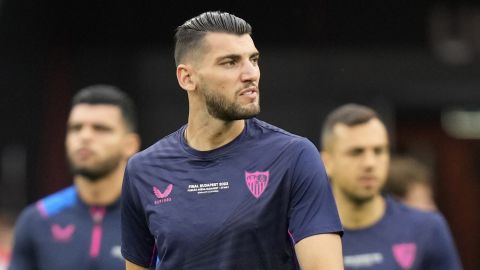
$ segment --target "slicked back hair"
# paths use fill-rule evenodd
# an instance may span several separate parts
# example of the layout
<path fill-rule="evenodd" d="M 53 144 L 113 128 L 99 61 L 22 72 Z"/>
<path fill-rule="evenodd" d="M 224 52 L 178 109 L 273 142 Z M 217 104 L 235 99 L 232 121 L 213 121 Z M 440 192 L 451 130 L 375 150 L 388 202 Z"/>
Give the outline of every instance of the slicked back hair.
<path fill-rule="evenodd" d="M 81 104 L 98 105 L 111 105 L 116 106 L 120 109 L 122 116 L 127 128 L 132 132 L 137 132 L 137 118 L 136 109 L 134 103 L 130 97 L 124 92 L 117 88 L 113 86 L 109 85 L 97 84 L 99 85 L 93 85 L 82 89 L 73 97 L 72 102 L 72 108 L 77 105 Z"/>
<path fill-rule="evenodd" d="M 201 14 L 187 21 L 176 29 L 175 37 L 175 51 L 174 56 L 177 67 L 183 60 L 186 55 L 196 50 L 201 46 L 201 42 L 206 34 L 209 32 L 223 33 L 227 33 L 240 35 L 252 33 L 252 27 L 244 20 L 229 13 L 218 11 L 210 11 Z"/>
<path fill-rule="evenodd" d="M 327 115 L 327 116 L 323 126 L 320 141 L 321 146 L 322 144 L 322 150 L 327 150 L 331 143 L 334 126 L 338 124 L 343 124 L 349 127 L 364 124 L 368 122 L 373 119 L 378 119 L 381 121 L 376 111 L 369 107 L 362 105 L 351 103 L 340 106 Z"/>

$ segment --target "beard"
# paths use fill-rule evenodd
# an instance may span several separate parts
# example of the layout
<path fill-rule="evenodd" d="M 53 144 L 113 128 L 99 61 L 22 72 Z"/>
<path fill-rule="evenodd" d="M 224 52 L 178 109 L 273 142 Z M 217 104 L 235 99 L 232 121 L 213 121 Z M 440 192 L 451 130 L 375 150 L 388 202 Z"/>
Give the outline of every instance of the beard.
<path fill-rule="evenodd" d="M 224 95 L 216 94 L 203 84 L 201 88 L 205 99 L 208 113 L 213 117 L 221 120 L 229 122 L 230 121 L 248 119 L 254 117 L 260 113 L 260 108 L 259 103 L 254 103 L 242 106 L 234 101 L 232 102 L 227 100 L 227 99 Z M 259 95 L 257 98 L 259 99 Z"/>
<path fill-rule="evenodd" d="M 98 182 L 98 181 L 111 173 L 119 166 L 122 159 L 120 156 L 115 156 L 101 162 L 97 162 L 92 166 L 84 165 L 80 165 L 75 163 L 72 158 L 68 157 L 69 165 L 71 171 L 73 175 L 79 175 L 84 177 L 91 182 Z"/>
<path fill-rule="evenodd" d="M 367 194 L 363 195 L 357 194 L 354 192 L 347 190 L 344 189 L 342 192 L 347 199 L 354 204 L 358 206 L 361 206 L 367 203 L 372 201 L 375 197 L 376 195 L 376 193 Z"/>

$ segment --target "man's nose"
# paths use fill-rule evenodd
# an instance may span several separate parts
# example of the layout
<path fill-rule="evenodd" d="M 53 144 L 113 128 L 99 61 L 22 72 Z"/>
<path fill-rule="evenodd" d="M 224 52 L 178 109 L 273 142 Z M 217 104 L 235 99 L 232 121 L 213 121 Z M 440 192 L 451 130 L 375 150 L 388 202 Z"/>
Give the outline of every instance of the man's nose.
<path fill-rule="evenodd" d="M 83 127 L 79 132 L 79 138 L 83 140 L 88 140 L 92 138 L 93 134 L 93 130 L 91 128 L 87 127 Z"/>
<path fill-rule="evenodd" d="M 363 163 L 366 168 L 373 168 L 375 165 L 377 161 L 377 157 L 375 153 L 372 151 L 366 151 L 363 159 Z"/>
<path fill-rule="evenodd" d="M 242 67 L 242 71 L 241 78 L 242 81 L 256 81 L 258 80 L 260 75 L 260 71 L 257 63 L 255 63 L 251 61 L 245 61 L 245 63 Z"/>

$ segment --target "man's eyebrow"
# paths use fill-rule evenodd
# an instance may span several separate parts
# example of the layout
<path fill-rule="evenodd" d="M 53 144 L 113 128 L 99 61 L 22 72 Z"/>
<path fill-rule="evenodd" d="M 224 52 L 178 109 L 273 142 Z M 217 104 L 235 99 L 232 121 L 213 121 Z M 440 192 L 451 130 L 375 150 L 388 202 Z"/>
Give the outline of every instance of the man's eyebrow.
<path fill-rule="evenodd" d="M 237 54 L 227 54 L 229 55 L 224 55 L 217 58 L 217 61 L 222 61 L 220 60 L 228 59 L 237 60 L 241 58 L 241 56 Z"/>
<path fill-rule="evenodd" d="M 224 55 L 217 58 L 217 61 L 222 61 L 220 60 L 228 59 L 237 60 L 241 58 L 241 55 L 237 54 L 227 54 L 229 55 Z M 261 54 L 258 51 L 256 52 L 254 52 L 249 55 L 249 58 L 256 57 L 257 57 Z"/>

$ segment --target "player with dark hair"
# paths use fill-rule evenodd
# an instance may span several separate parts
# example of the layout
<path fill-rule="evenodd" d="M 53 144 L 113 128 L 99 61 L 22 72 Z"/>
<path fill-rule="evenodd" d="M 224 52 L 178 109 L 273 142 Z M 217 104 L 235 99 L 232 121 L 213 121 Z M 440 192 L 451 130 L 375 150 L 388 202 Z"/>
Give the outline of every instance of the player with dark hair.
<path fill-rule="evenodd" d="M 434 194 L 432 172 L 431 168 L 419 160 L 412 156 L 404 155 L 397 155 L 392 158 L 389 170 L 388 179 L 384 189 L 406 205 L 416 208 L 429 211 L 436 211 L 437 207 L 434 198 Z"/>
<path fill-rule="evenodd" d="M 397 269 L 420 270 L 460 270 L 461 266 L 448 225 L 440 213 L 420 211 L 406 206 L 381 193 L 383 187 L 386 181 L 390 157 L 388 133 L 385 125 L 374 110 L 366 106 L 355 104 L 346 104 L 334 110 L 327 116 L 322 132 L 321 142 L 323 146 L 322 155 L 329 176 L 341 219 L 345 232 L 342 241 L 345 270 L 374 270 Z"/>
<path fill-rule="evenodd" d="M 318 269 L 333 270 L 342 269 L 341 238 L 342 229 L 327 177 L 315 146 L 305 138 L 292 134 L 254 118 L 260 112 L 259 97 L 259 54 L 251 37 L 251 26 L 242 19 L 225 12 L 206 12 L 186 22 L 177 29 L 175 53 L 177 79 L 181 88 L 188 94 L 189 107 L 188 124 L 130 159 L 125 173 L 122 197 L 122 253 L 126 259 L 128 270 L 155 268 L 164 270 L 195 269 L 266 269 L 297 269 L 297 259 L 303 270 Z"/>
<path fill-rule="evenodd" d="M 80 270 L 91 269 L 102 270 L 125 269 L 125 263 L 120 250 L 120 201 L 122 178 L 127 159 L 139 149 L 139 137 L 136 132 L 136 118 L 133 102 L 126 94 L 113 86 L 103 85 L 95 85 L 84 89 L 75 95 L 68 120 L 65 144 L 67 157 L 73 174 L 74 185 L 44 198 L 24 210 L 16 223 L 14 245 L 10 270 Z"/>

